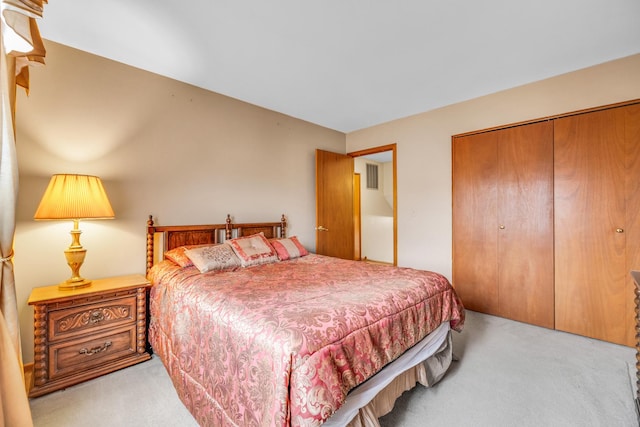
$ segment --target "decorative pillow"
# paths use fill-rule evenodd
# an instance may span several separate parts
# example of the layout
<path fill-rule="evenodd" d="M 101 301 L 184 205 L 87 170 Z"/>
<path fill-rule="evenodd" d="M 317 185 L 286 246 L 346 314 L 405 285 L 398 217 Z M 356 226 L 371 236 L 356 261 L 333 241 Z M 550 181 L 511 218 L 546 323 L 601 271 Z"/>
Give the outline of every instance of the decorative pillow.
<path fill-rule="evenodd" d="M 306 249 L 298 240 L 296 236 L 293 236 L 288 238 L 274 239 L 270 240 L 270 242 L 276 251 L 279 259 L 283 261 L 285 260 L 292 259 L 308 255 L 308 251 Z"/>
<path fill-rule="evenodd" d="M 185 253 L 185 250 L 197 248 L 210 246 L 214 246 L 216 244 L 201 244 L 197 245 L 188 245 L 177 247 L 169 251 L 165 252 L 164 257 L 172 261 L 178 265 L 182 268 L 192 266 L 193 262 L 189 259 Z"/>
<path fill-rule="evenodd" d="M 241 266 L 240 260 L 236 255 L 230 245 L 226 244 L 221 244 L 219 245 L 202 247 L 191 249 L 186 249 L 184 252 L 187 257 L 191 260 L 201 273 L 218 270 L 231 270 Z"/>
<path fill-rule="evenodd" d="M 232 239 L 226 242 L 231 246 L 236 254 L 240 259 L 242 267 L 245 267 L 278 261 L 278 256 L 276 252 L 262 232 L 261 233 Z"/>

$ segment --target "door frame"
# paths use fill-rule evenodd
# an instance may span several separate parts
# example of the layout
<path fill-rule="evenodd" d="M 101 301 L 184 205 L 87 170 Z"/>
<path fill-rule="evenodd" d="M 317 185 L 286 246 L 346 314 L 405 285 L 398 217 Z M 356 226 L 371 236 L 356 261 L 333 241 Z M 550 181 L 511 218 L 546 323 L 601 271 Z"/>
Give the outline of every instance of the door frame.
<path fill-rule="evenodd" d="M 393 186 L 393 244 L 393 265 L 398 266 L 397 249 L 397 173 L 397 143 L 393 143 L 387 145 L 375 147 L 357 151 L 346 153 L 352 157 L 360 157 L 372 154 L 390 151 L 392 152 Z M 356 236 L 359 236 L 359 231 L 355 230 Z M 357 224 L 361 222 L 360 218 L 358 217 Z M 361 214 L 359 209 L 358 216 Z"/>
<path fill-rule="evenodd" d="M 361 231 L 361 188 L 360 190 L 361 182 L 361 173 L 354 173 L 353 180 L 353 209 L 354 231 L 354 259 L 360 261 L 362 260 L 361 255 L 362 246 Z"/>

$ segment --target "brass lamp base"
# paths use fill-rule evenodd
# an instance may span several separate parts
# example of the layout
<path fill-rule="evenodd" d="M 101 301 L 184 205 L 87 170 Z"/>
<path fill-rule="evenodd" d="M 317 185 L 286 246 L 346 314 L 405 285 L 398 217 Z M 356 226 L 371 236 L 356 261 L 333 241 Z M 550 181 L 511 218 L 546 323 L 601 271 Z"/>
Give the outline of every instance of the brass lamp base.
<path fill-rule="evenodd" d="M 73 281 L 71 278 L 66 281 L 59 283 L 58 288 L 60 290 L 72 290 L 87 287 L 91 285 L 92 281 L 90 280 L 84 279 L 82 277 L 80 281 Z"/>

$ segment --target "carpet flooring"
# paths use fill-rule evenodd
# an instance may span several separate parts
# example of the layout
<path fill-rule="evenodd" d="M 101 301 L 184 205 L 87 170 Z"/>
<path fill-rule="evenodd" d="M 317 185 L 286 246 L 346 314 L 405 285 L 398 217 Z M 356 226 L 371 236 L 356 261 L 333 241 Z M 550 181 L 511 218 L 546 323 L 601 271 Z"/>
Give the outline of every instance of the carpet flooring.
<path fill-rule="evenodd" d="M 488 427 L 567 426 L 638 427 L 638 420 L 635 408 L 635 349 L 468 311 L 464 332 L 454 334 L 454 353 L 458 358 L 440 383 L 431 388 L 418 387 L 400 396 L 392 412 L 380 419 L 381 427 Z M 35 427 L 170 426 L 190 427 L 198 425 L 179 400 L 162 364 L 156 356 L 149 361 L 30 401 Z"/>

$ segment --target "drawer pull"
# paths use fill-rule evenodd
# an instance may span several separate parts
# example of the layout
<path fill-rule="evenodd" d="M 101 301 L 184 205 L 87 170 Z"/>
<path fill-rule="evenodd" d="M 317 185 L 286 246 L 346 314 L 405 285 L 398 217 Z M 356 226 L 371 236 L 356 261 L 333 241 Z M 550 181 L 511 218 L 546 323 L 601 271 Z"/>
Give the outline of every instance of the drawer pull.
<path fill-rule="evenodd" d="M 79 354 L 91 355 L 99 353 L 106 350 L 112 345 L 112 341 L 106 341 L 103 346 L 98 346 L 90 349 L 84 348 L 82 348 L 79 352 Z"/>
<path fill-rule="evenodd" d="M 98 323 L 104 320 L 105 319 L 104 312 L 101 310 L 96 310 L 90 314 L 90 317 L 89 322 L 93 324 Z"/>

